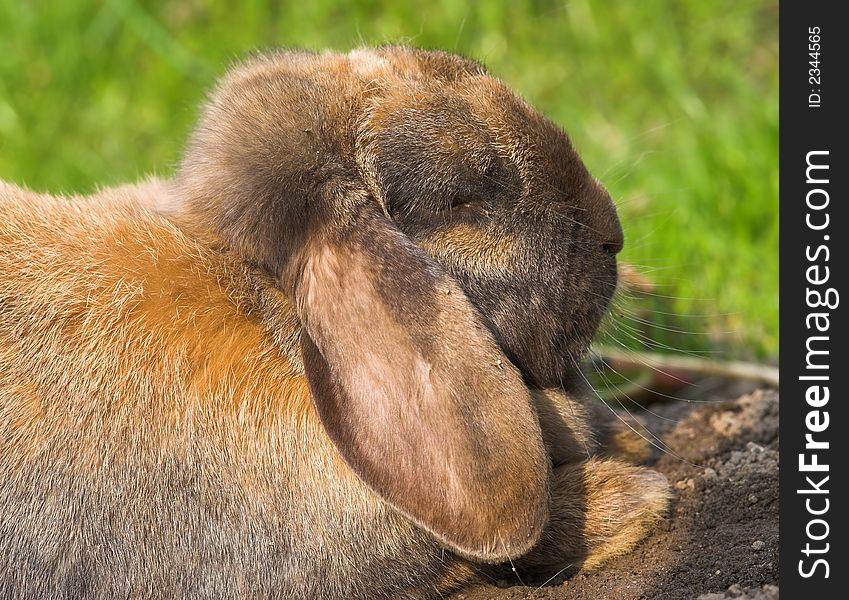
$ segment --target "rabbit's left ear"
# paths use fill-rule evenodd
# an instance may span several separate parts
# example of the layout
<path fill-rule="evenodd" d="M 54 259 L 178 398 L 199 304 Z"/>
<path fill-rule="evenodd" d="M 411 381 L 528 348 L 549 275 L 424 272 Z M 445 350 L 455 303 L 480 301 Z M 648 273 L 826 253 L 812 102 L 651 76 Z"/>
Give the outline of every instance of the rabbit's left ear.
<path fill-rule="evenodd" d="M 299 266 L 293 276 L 294 297 L 302 324 L 302 350 L 306 373 L 323 426 L 348 464 L 379 495 L 453 549 L 477 560 L 504 560 L 528 550 L 538 538 L 548 514 L 548 461 L 528 390 L 460 288 L 434 260 L 395 228 L 377 207 L 362 206 L 343 229 L 308 239 L 290 264 Z"/>

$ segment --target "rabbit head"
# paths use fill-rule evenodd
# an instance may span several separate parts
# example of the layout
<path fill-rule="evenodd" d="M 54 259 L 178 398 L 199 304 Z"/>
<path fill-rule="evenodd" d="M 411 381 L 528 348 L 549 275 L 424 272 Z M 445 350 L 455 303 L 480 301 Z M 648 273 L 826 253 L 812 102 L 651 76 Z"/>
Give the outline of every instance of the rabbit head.
<path fill-rule="evenodd" d="M 388 47 L 340 54 L 285 51 L 259 56 L 235 68 L 214 92 L 191 139 L 175 181 L 178 212 L 195 225 L 213 232 L 222 243 L 270 274 L 291 299 L 299 320 L 304 369 L 323 427 L 346 462 L 378 494 L 454 550 L 478 560 L 497 560 L 526 551 L 536 541 L 547 518 L 549 462 L 528 387 L 561 386 L 576 369 L 616 285 L 615 255 L 622 246 L 622 232 L 608 193 L 588 172 L 566 135 L 473 61 L 441 52 Z"/>

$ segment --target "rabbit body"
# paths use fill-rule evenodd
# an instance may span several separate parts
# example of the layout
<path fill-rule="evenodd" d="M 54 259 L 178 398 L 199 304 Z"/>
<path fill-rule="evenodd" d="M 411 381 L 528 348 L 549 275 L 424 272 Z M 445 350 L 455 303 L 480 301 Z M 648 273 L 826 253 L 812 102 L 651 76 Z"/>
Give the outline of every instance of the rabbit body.
<path fill-rule="evenodd" d="M 177 177 L 100 191 L 88 197 L 52 197 L 0 183 L 0 598 L 430 598 L 472 579 L 482 563 L 516 559 L 520 567 L 552 569 L 583 563 L 588 569 L 633 547 L 664 513 L 667 483 L 650 469 L 628 465 L 629 435 L 582 398 L 574 379 L 563 382 L 561 358 L 591 333 L 602 305 L 570 312 L 581 330 L 529 338 L 488 302 L 487 284 L 452 262 L 462 231 L 441 226 L 426 231 L 390 206 L 371 204 L 380 186 L 404 194 L 411 177 L 389 184 L 379 147 L 398 139 L 369 138 L 371 175 L 321 187 L 355 167 L 325 161 L 309 171 L 322 185 L 273 171 L 268 165 L 285 163 L 269 134 L 258 147 L 238 138 L 247 130 L 268 134 L 293 107 L 256 113 L 244 131 L 226 121 L 258 98 L 239 87 L 261 81 L 282 62 L 317 61 L 324 75 L 343 65 L 361 80 L 392 64 L 482 76 L 477 67 L 450 55 L 392 49 L 315 58 L 298 54 L 256 59 L 235 71 L 207 113 Z M 345 138 L 319 132 L 349 122 L 321 112 L 315 125 L 286 124 L 312 139 L 292 161 L 308 163 L 321 152 L 345 155 Z M 606 207 L 588 229 L 609 228 L 603 243 L 621 246 Z M 491 178 L 511 178 L 511 169 L 482 165 Z M 266 200 L 278 187 L 297 200 Z M 309 99 L 311 79 L 303 74 L 302 95 Z M 557 353 L 546 341 L 559 335 L 563 345 Z M 214 146 L 232 143 L 242 154 Z M 545 307 L 544 295 L 527 305 Z"/>

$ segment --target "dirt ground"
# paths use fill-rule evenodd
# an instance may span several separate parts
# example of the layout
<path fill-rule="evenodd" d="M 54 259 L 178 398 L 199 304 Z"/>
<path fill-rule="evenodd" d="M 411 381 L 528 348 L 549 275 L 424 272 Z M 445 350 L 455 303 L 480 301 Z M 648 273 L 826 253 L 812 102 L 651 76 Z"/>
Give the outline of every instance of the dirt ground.
<path fill-rule="evenodd" d="M 517 574 L 507 573 L 490 585 L 467 589 L 452 596 L 452 600 L 561 599 L 586 600 L 669 600 L 778 599 L 778 393 L 768 390 L 748 390 L 723 386 L 714 392 L 694 390 L 691 402 L 677 401 L 649 406 L 651 413 L 644 414 L 648 427 L 660 437 L 676 455 L 658 453 L 654 460 L 655 468 L 666 475 L 673 487 L 674 497 L 667 520 L 631 553 L 613 561 L 593 573 L 580 572 L 564 581 L 562 576 L 547 582 L 518 581 Z"/>

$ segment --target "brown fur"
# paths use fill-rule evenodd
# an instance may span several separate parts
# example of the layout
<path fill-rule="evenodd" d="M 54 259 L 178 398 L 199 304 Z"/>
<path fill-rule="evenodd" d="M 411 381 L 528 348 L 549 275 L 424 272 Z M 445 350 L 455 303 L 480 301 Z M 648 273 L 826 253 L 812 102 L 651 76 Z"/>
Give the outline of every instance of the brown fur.
<path fill-rule="evenodd" d="M 551 517 L 543 537 L 534 549 L 516 562 L 517 568 L 539 575 L 550 575 L 565 570 L 575 571 L 580 567 L 586 570 L 596 569 L 606 561 L 630 550 L 637 540 L 642 539 L 662 517 L 669 499 L 665 479 L 661 474 L 641 467 L 637 467 L 618 459 L 592 457 L 584 461 L 562 465 L 554 470 L 552 482 Z"/>
<path fill-rule="evenodd" d="M 212 97 L 174 180 L 106 190 L 87 198 L 53 198 L 3 184 L 0 191 L 0 597 L 428 598 L 473 576 L 475 561 L 499 561 L 527 553 L 526 564 L 554 568 L 566 561 L 591 567 L 634 546 L 665 509 L 665 481 L 650 470 L 594 456 L 606 448 L 636 452 L 579 390 L 576 368 L 615 287 L 615 260 L 622 234 L 608 195 L 583 166 L 565 136 L 473 61 L 439 52 L 387 48 L 338 54 L 278 53 L 257 57 L 233 70 Z"/>

